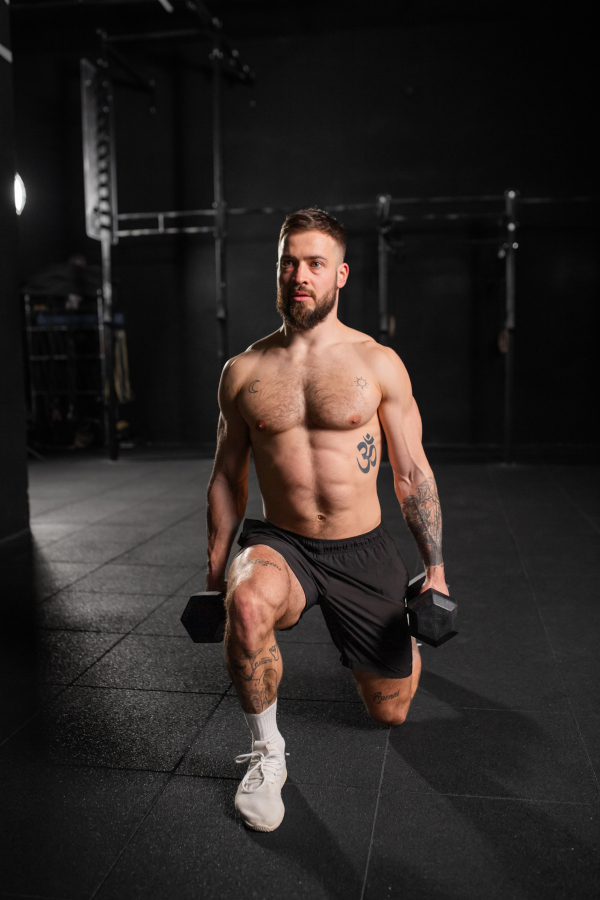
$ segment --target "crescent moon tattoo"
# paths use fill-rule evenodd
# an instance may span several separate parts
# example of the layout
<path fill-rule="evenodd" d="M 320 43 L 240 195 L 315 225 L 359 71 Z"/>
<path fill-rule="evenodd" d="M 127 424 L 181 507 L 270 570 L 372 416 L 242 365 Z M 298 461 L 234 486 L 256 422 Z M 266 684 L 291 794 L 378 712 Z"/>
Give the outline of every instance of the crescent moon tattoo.
<path fill-rule="evenodd" d="M 254 386 L 257 382 L 258 384 L 260 380 L 256 379 L 258 380 L 254 380 L 250 385 L 248 389 L 249 392 L 253 393 L 257 393 L 257 392 L 254 388 Z"/>

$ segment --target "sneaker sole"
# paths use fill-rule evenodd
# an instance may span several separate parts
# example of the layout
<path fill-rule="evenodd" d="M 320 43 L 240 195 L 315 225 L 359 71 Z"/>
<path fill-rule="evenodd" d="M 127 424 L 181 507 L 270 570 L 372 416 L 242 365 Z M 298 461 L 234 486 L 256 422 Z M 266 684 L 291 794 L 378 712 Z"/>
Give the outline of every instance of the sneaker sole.
<path fill-rule="evenodd" d="M 280 826 L 285 814 L 285 809 L 284 807 L 279 820 L 274 825 L 270 826 L 253 825 L 242 818 L 242 822 L 248 829 L 266 833 L 274 831 Z M 282 789 L 287 779 L 287 770 L 286 768 L 281 784 L 281 789 Z"/>

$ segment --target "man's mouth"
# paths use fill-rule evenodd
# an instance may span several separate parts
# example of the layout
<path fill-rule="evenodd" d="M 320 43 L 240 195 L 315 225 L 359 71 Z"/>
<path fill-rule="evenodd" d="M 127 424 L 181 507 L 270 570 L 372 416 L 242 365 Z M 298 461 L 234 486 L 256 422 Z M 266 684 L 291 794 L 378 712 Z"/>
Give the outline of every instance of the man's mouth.
<path fill-rule="evenodd" d="M 299 292 L 295 292 L 292 294 L 292 298 L 296 300 L 303 300 L 310 299 L 312 295 L 306 292 L 300 291 Z"/>

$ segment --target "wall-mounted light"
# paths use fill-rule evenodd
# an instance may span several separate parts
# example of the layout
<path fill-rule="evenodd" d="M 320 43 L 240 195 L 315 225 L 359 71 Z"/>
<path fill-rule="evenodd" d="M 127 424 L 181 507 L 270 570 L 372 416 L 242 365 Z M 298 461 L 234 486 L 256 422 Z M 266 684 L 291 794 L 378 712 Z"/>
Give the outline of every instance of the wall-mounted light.
<path fill-rule="evenodd" d="M 26 201 L 26 191 L 24 183 L 18 172 L 14 179 L 14 184 L 15 206 L 17 215 L 21 214 L 24 208 Z"/>

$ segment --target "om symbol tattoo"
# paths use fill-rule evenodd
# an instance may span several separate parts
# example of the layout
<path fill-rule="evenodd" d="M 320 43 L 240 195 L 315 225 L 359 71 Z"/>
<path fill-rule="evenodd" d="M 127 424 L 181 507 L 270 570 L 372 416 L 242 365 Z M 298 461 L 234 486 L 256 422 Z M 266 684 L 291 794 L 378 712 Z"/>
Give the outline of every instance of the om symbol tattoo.
<path fill-rule="evenodd" d="M 357 462 L 361 471 L 365 474 L 369 472 L 371 468 L 376 466 L 377 462 L 377 451 L 374 442 L 374 438 L 367 434 L 364 438 L 364 440 L 357 445 L 357 450 L 360 452 L 365 465 L 362 465 L 360 460 L 357 457 Z"/>

